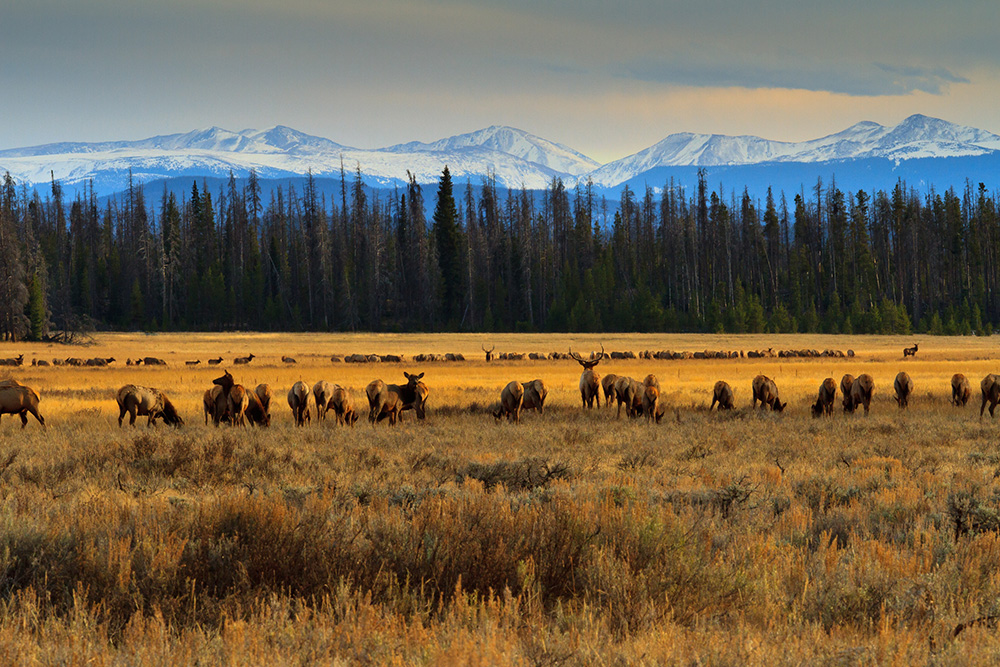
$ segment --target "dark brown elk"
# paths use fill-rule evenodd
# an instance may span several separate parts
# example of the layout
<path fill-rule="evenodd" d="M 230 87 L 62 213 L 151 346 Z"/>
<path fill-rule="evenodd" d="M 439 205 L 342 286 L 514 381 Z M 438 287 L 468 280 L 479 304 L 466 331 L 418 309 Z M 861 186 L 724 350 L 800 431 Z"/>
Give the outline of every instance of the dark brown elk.
<path fill-rule="evenodd" d="M 586 360 L 582 358 L 579 354 L 574 354 L 570 348 L 569 352 L 570 356 L 582 366 L 584 370 L 580 377 L 579 386 L 582 401 L 584 408 L 593 408 L 595 400 L 599 409 L 600 405 L 600 375 L 593 369 L 606 355 L 602 344 L 600 353 L 593 358 Z"/>
<path fill-rule="evenodd" d="M 918 350 L 918 344 L 915 343 L 912 347 L 904 348 L 903 353 L 903 357 L 911 356 L 915 356 Z"/>
<path fill-rule="evenodd" d="M 353 406 L 353 401 L 349 390 L 338 385 L 335 385 L 332 396 L 329 403 L 328 408 L 333 410 L 336 416 L 337 423 L 340 425 L 348 425 L 353 426 L 358 418 L 357 414 Z"/>
<path fill-rule="evenodd" d="M 781 412 L 786 407 L 787 403 L 782 403 L 779 398 L 776 384 L 768 377 L 763 375 L 759 375 L 754 378 L 752 384 L 753 398 L 751 407 L 756 408 L 757 401 L 760 401 L 762 410 L 766 406 L 775 412 Z"/>
<path fill-rule="evenodd" d="M 289 391 L 287 398 L 289 406 L 291 409 L 296 426 L 304 426 L 307 422 L 311 421 L 311 417 L 308 402 L 309 392 L 308 388 L 304 382 L 298 380 Z"/>
<path fill-rule="evenodd" d="M 987 402 L 990 403 L 989 411 L 992 419 L 995 408 L 1000 401 L 1000 376 L 993 374 L 988 374 L 981 382 L 982 403 L 980 413 L 980 419 L 982 419 Z"/>
<path fill-rule="evenodd" d="M 259 397 L 256 392 L 246 391 L 247 406 L 244 412 L 247 421 L 252 425 L 264 427 L 269 427 L 271 419 L 270 415 L 264 407 Z"/>
<path fill-rule="evenodd" d="M 222 357 L 220 357 L 213 359 L 209 359 L 208 362 L 209 365 L 218 365 L 222 363 L 223 359 Z"/>
<path fill-rule="evenodd" d="M 120 412 L 118 422 L 121 428 L 126 412 L 130 415 L 129 425 L 133 427 L 137 416 L 148 416 L 148 426 L 154 426 L 156 418 L 162 418 L 165 424 L 177 426 L 183 425 L 183 420 L 178 414 L 175 407 L 163 393 L 157 389 L 129 384 L 120 388 L 116 397 Z"/>
<path fill-rule="evenodd" d="M 869 374 L 863 373 L 856 378 L 851 388 L 851 411 L 852 411 L 863 405 L 866 417 L 869 414 L 871 402 L 874 390 L 874 380 Z"/>
<path fill-rule="evenodd" d="M 900 371 L 897 375 L 894 380 L 895 399 L 900 409 L 906 409 L 908 406 L 909 397 L 913 394 L 914 384 L 908 373 Z"/>
<path fill-rule="evenodd" d="M 245 365 L 250 363 L 255 357 L 252 353 L 247 356 L 243 357 L 238 357 L 234 359 L 234 364 L 239 365 Z"/>
<path fill-rule="evenodd" d="M 511 381 L 504 388 L 501 393 L 499 407 L 493 413 L 494 418 L 499 421 L 505 416 L 510 422 L 519 423 L 524 394 L 523 385 L 517 381 Z"/>
<path fill-rule="evenodd" d="M 535 410 L 544 415 L 544 406 L 547 396 L 547 389 L 544 383 L 540 378 L 535 380 L 522 383 L 524 390 L 524 397 L 522 405 L 522 411 Z"/>
<path fill-rule="evenodd" d="M 378 379 L 367 384 L 365 392 L 368 399 L 370 411 L 369 412 L 369 421 L 374 425 L 381 412 L 387 396 L 387 391 L 385 383 L 382 380 Z"/>
<path fill-rule="evenodd" d="M 601 379 L 601 383 L 604 394 L 605 402 L 606 407 L 611 407 L 616 400 L 616 383 L 619 377 L 615 374 L 606 374 Z"/>
<path fill-rule="evenodd" d="M 325 420 L 325 416 L 332 398 L 334 389 L 334 385 L 324 380 L 319 380 L 313 387 L 312 392 L 315 401 L 317 414 L 317 421 L 321 423 Z"/>
<path fill-rule="evenodd" d="M 73 366 L 83 366 L 87 363 L 83 358 L 66 358 L 65 361 L 66 365 Z"/>
<path fill-rule="evenodd" d="M 971 397 L 971 384 L 964 374 L 957 373 L 951 378 L 952 396 L 952 402 L 954 406 L 963 407 L 967 404 Z"/>
<path fill-rule="evenodd" d="M 734 407 L 734 392 L 730 385 L 726 382 L 720 380 L 715 383 L 713 391 L 713 398 L 709 408 L 710 410 L 718 403 L 718 410 L 732 410 Z"/>
<path fill-rule="evenodd" d="M 298 362 L 294 358 L 286 356 L 282 356 L 281 360 L 283 363 L 290 364 L 295 364 Z"/>
<path fill-rule="evenodd" d="M 652 385 L 645 385 L 645 389 L 642 400 L 642 407 L 647 423 L 657 419 L 659 404 L 660 392 L 658 386 Z"/>
<path fill-rule="evenodd" d="M 817 418 L 823 415 L 832 416 L 837 389 L 837 384 L 834 378 L 828 376 L 821 384 L 819 388 L 816 403 L 811 406 L 812 417 Z"/>
<path fill-rule="evenodd" d="M 485 345 L 481 344 L 482 349 L 485 353 L 485 358 L 486 362 L 491 362 L 493 359 L 493 353 L 495 349 L 495 345 L 488 350 L 485 347 Z"/>
<path fill-rule="evenodd" d="M 0 366 L 19 366 L 23 365 L 23 354 L 22 354 L 15 358 L 6 358 L 0 359 Z"/>
<path fill-rule="evenodd" d="M 221 386 L 216 385 L 206 390 L 203 396 L 203 406 L 206 426 L 210 417 L 216 426 L 223 420 L 228 421 L 228 410 L 227 399 L 223 394 L 223 390 Z"/>
<path fill-rule="evenodd" d="M 163 359 L 151 357 L 144 357 L 143 361 L 144 365 L 149 366 L 166 366 L 167 362 Z"/>
<path fill-rule="evenodd" d="M 44 428 L 45 421 L 38 411 L 40 398 L 36 391 L 13 380 L 8 380 L 0 383 L 0 415 L 7 414 L 16 414 L 20 416 L 22 423 L 22 429 L 27 425 L 27 413 L 32 414 Z"/>
<path fill-rule="evenodd" d="M 249 404 L 248 392 L 242 385 L 236 384 L 232 375 L 226 370 L 224 375 L 213 380 L 213 384 L 222 387 L 222 396 L 224 397 L 229 418 L 232 425 L 246 426 L 245 412 Z"/>
<path fill-rule="evenodd" d="M 188 366 L 193 366 L 201 364 L 200 360 L 189 360 L 184 363 Z"/>
<path fill-rule="evenodd" d="M 840 387 L 842 395 L 842 403 L 844 411 L 850 413 L 854 411 L 854 407 L 852 400 L 852 387 L 855 380 L 854 376 L 850 374 L 846 374 L 841 378 Z"/>

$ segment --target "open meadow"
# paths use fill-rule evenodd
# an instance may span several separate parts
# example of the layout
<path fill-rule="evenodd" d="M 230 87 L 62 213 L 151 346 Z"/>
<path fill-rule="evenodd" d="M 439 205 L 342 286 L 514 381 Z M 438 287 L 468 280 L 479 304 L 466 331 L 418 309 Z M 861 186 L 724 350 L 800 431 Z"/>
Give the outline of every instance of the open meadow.
<path fill-rule="evenodd" d="M 3 664 L 298 664 L 751 665 L 996 664 L 1000 659 L 1000 419 L 979 418 L 981 378 L 1000 369 L 998 339 L 845 336 L 236 334 L 98 334 L 93 345 L 1 344 L 0 359 L 24 354 L 24 366 L 0 368 L 0 380 L 13 378 L 38 390 L 47 428 L 5 414 L 0 424 L 0 659 Z M 854 358 L 602 360 L 596 372 L 658 377 L 667 411 L 661 424 L 615 417 L 616 408 L 582 409 L 578 384 L 582 368 L 573 360 L 484 361 L 483 344 L 500 352 L 590 351 L 852 349 Z M 202 394 L 225 369 L 247 387 L 269 382 L 274 392 L 270 429 L 216 427 L 203 421 Z M 324 380 L 350 388 L 362 419 L 351 429 L 330 420 L 296 429 L 285 396 L 293 382 Z M 364 386 L 373 378 L 402 383 L 404 371 L 422 373 L 430 390 L 424 422 L 407 412 L 401 425 L 368 425 Z M 169 396 L 186 422 L 183 427 L 118 427 L 115 393 L 126 382 L 157 387 Z M 872 374 L 876 391 L 870 416 L 842 413 L 839 392 L 833 418 L 812 419 L 809 408 L 824 377 Z M 524 413 L 520 424 L 496 423 L 487 411 L 507 381 L 542 378 L 550 390 L 544 414 Z M 780 414 L 750 410 L 751 380 L 761 372 L 773 378 L 788 407 Z M 908 411 L 897 409 L 891 383 L 901 369 L 910 373 L 916 387 Z M 32 359 L 115 357 L 110 367 L 30 366 Z M 716 379 L 735 388 L 736 411 L 707 411 Z M 332 363 L 329 357 L 354 353 L 403 354 L 405 363 Z M 967 407 L 952 406 L 949 380 L 956 371 L 968 376 L 974 393 Z M 412 363 L 414 354 L 460 352 L 467 361 Z M 167 366 L 125 366 L 126 358 L 161 357 Z M 918 356 L 903 359 L 902 348 L 919 341 Z M 235 366 L 232 359 L 252 353 L 251 364 Z"/>

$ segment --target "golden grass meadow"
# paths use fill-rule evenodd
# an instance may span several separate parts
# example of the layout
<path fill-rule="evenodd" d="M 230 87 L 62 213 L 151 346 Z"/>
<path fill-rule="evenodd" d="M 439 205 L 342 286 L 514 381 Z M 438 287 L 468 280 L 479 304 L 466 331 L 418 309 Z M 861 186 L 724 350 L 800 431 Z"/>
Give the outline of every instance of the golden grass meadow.
<path fill-rule="evenodd" d="M 841 336 L 234 334 L 98 334 L 92 346 L 2 344 L 0 357 L 25 356 L 25 366 L 0 368 L 0 379 L 13 378 L 38 390 L 47 428 L 4 414 L 0 426 L 0 663 L 14 665 L 339 665 L 343 664 L 686 665 L 959 665 L 1000 663 L 1000 417 L 979 419 L 979 380 L 1000 368 L 996 339 Z M 658 377 L 668 409 L 662 424 L 615 418 L 615 409 L 582 410 L 577 386 L 582 368 L 572 360 L 485 362 L 481 344 L 516 352 L 658 350 L 854 349 L 855 358 L 601 361 L 597 372 Z M 291 384 L 324 379 L 350 388 L 363 417 L 368 411 L 362 388 L 374 378 L 403 383 L 402 371 L 422 372 L 430 390 L 427 419 L 345 428 L 330 420 L 296 429 L 284 398 Z M 244 385 L 269 382 L 275 393 L 270 429 L 205 426 L 201 395 L 226 368 Z M 160 388 L 172 399 L 186 423 L 182 428 L 118 427 L 114 392 L 127 382 Z M 871 416 L 835 411 L 833 418 L 812 419 L 809 408 L 823 379 L 867 372 L 876 380 Z M 536 379 L 550 388 L 545 414 L 526 413 L 519 425 L 496 423 L 486 411 L 507 381 Z M 330 355 L 461 352 L 466 362 L 332 364 Z M 773 378 L 788 406 L 781 415 L 750 411 L 750 381 L 760 372 Z M 30 367 L 31 359 L 116 357 L 108 368 Z M 734 386 L 737 410 L 708 413 L 713 383 L 721 378 Z M 905 413 L 892 400 L 892 380 L 901 369 L 912 376 L 916 391 Z M 951 406 L 949 380 L 958 371 L 972 382 L 973 398 L 965 408 Z M 125 366 L 125 359 L 148 356 L 166 359 L 166 367 Z M 903 360 L 902 348 L 919 339 L 919 355 Z M 233 366 L 233 357 L 255 354 L 248 366 Z"/>

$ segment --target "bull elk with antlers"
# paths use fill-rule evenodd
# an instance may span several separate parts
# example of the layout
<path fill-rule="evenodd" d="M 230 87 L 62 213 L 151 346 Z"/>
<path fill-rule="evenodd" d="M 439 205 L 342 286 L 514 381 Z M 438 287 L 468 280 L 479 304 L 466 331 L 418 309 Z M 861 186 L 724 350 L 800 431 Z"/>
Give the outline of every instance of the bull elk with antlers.
<path fill-rule="evenodd" d="M 496 345 L 487 350 L 484 344 L 481 344 L 481 348 L 485 353 L 485 358 L 486 362 L 491 362 L 493 359 L 493 353 L 495 349 Z"/>
<path fill-rule="evenodd" d="M 600 376 L 593 368 L 606 356 L 602 343 L 600 354 L 593 358 L 588 360 L 583 359 L 579 354 L 574 354 L 570 348 L 569 352 L 570 356 L 582 366 L 584 370 L 580 377 L 579 388 L 581 393 L 582 403 L 585 408 L 593 408 L 595 400 L 599 409 L 600 405 L 600 393 L 601 387 L 600 380 Z"/>

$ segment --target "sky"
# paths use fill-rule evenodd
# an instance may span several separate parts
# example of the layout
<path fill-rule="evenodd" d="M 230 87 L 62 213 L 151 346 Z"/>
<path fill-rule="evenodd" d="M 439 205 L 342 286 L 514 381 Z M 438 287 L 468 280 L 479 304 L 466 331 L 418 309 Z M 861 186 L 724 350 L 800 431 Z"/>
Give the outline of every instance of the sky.
<path fill-rule="evenodd" d="M 911 114 L 921 113 L 1000 134 L 1000 7 L 995 0 L 746 0 L 356 0 L 17 0 L 0 12 L 0 149 L 64 141 L 130 140 L 215 126 L 237 130 L 285 125 L 353 147 L 372 149 L 409 141 L 430 141 L 495 125 L 509 125 L 568 146 L 604 163 L 633 154 L 676 132 L 747 134 L 795 142 L 827 135 L 866 119 L 893 126 Z"/>

